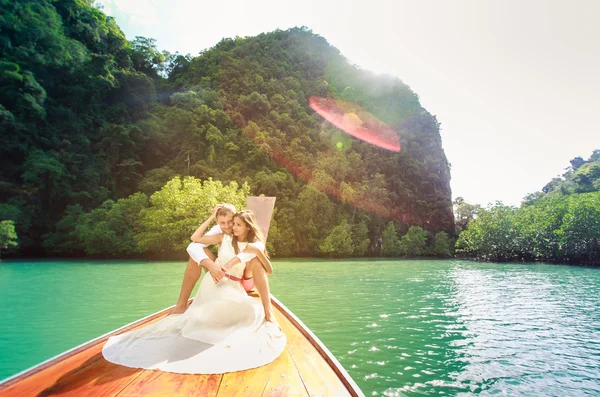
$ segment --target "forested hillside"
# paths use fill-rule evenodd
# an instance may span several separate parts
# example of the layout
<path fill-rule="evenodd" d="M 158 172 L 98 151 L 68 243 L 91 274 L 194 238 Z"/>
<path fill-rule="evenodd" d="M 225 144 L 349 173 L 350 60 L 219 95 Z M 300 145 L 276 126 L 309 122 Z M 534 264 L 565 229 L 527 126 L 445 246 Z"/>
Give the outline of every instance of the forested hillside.
<path fill-rule="evenodd" d="M 555 178 L 540 190 L 526 196 L 519 208 L 496 203 L 484 209 L 459 201 L 455 203 L 458 209 L 457 226 L 466 229 L 461 232 L 456 245 L 457 251 L 481 259 L 496 261 L 547 261 L 578 264 L 600 265 L 600 149 L 596 149 L 586 161 L 580 157 L 572 159 L 563 176 Z"/>
<path fill-rule="evenodd" d="M 420 106 L 418 96 L 397 78 L 375 75 L 352 64 L 323 38 L 303 27 L 261 34 L 256 37 L 225 39 L 194 57 L 160 51 L 151 38 L 138 37 L 129 42 L 114 21 L 84 0 L 0 1 L 0 220 L 14 221 L 21 253 L 71 255 L 90 254 L 128 256 L 179 249 L 179 245 L 164 247 L 143 243 L 140 236 L 148 232 L 140 219 L 149 219 L 155 192 L 188 192 L 198 179 L 210 185 L 213 200 L 233 181 L 243 192 L 232 187 L 231 193 L 278 196 L 271 241 L 276 256 L 331 255 L 342 246 L 346 255 L 379 255 L 382 251 L 382 233 L 391 225 L 401 237 L 411 226 L 422 228 L 428 246 L 433 247 L 436 232 L 454 233 L 448 165 L 442 146 L 437 119 Z M 393 128 L 399 136 L 402 149 L 398 154 L 360 141 L 328 124 L 308 106 L 310 96 L 332 97 L 359 105 Z M 191 219 L 176 234 L 186 237 L 211 205 L 194 202 L 205 206 L 172 216 Z M 215 188 L 208 179 L 223 183 Z M 194 178 L 179 181 L 176 176 Z M 348 232 L 350 239 L 339 239 Z"/>
<path fill-rule="evenodd" d="M 528 199 L 534 199 L 545 194 L 560 193 L 564 194 L 583 193 L 596 191 L 600 191 L 600 149 L 595 149 L 586 161 L 581 157 L 576 157 L 570 160 L 570 165 L 566 168 L 566 172 L 560 177 L 555 178 L 542 188 L 542 193 L 536 193 Z"/>

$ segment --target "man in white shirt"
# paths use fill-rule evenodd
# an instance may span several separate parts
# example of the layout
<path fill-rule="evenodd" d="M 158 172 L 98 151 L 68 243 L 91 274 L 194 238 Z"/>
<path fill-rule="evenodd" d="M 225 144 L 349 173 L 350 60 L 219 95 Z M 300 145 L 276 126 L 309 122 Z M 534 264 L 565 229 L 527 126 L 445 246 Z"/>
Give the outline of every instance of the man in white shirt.
<path fill-rule="evenodd" d="M 170 313 L 173 314 L 183 313 L 187 308 L 187 302 L 196 283 L 201 276 L 202 266 L 206 269 L 216 283 L 224 276 L 224 271 L 214 262 L 216 258 L 207 248 L 207 245 L 193 242 L 187 246 L 187 251 L 190 256 L 185 272 L 179 297 L 177 303 Z M 217 225 L 214 226 L 205 234 L 210 235 L 225 233 L 231 235 L 233 226 L 233 217 L 236 212 L 235 206 L 229 204 L 222 204 L 215 207 L 211 216 L 208 220 L 201 224 L 194 234 L 199 232 L 202 236 L 211 220 L 216 219 Z"/>

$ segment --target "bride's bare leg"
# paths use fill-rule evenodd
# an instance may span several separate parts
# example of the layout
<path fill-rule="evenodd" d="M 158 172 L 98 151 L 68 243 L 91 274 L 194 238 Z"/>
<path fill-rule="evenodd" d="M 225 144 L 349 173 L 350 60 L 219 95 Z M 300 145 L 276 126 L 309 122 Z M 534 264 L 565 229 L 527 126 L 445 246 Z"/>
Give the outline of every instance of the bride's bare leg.
<path fill-rule="evenodd" d="M 248 272 L 245 272 L 244 277 L 253 277 L 255 286 L 262 302 L 265 314 L 265 319 L 268 321 L 274 321 L 275 319 L 272 311 L 270 298 L 270 294 L 267 276 L 264 268 L 261 263 L 257 258 L 253 258 L 247 265 Z"/>
<path fill-rule="evenodd" d="M 170 313 L 171 314 L 175 314 L 184 313 L 187 309 L 187 302 L 196 283 L 200 277 L 202 268 L 203 267 L 199 265 L 191 258 L 189 258 L 188 262 L 184 276 L 180 293 L 177 303 Z"/>

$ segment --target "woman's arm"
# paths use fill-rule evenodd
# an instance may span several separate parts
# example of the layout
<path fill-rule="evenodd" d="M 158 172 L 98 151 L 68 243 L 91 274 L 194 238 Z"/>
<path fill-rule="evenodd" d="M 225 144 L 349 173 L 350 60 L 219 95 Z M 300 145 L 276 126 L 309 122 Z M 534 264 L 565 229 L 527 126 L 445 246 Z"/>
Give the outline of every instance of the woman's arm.
<path fill-rule="evenodd" d="M 262 250 L 258 247 L 252 244 L 248 244 L 246 248 L 242 252 L 242 254 L 250 254 L 250 257 L 243 258 L 248 262 L 255 257 L 260 261 L 265 271 L 268 275 L 272 274 L 273 268 L 271 263 Z M 227 271 L 237 264 L 241 263 L 241 258 L 240 260 L 239 255 L 229 260 L 222 268 Z"/>
<path fill-rule="evenodd" d="M 221 267 L 222 269 L 223 270 L 227 272 L 228 271 L 234 266 L 242 262 L 241 261 L 237 256 L 235 256 L 231 259 Z"/>
<path fill-rule="evenodd" d="M 244 251 L 245 252 L 255 254 L 257 259 L 260 261 L 265 271 L 268 275 L 271 275 L 273 271 L 273 268 L 271 263 L 269 259 L 264 253 L 262 250 L 255 246 L 251 244 L 248 244 L 248 245 Z"/>

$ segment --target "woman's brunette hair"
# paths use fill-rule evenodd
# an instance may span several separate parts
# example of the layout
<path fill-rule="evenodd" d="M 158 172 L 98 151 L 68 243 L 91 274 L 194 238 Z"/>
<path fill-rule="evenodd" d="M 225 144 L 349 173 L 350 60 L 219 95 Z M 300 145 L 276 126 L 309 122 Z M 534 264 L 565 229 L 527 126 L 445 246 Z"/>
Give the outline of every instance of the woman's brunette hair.
<path fill-rule="evenodd" d="M 236 213 L 233 217 L 239 219 L 247 225 L 250 229 L 248 232 L 247 241 L 250 243 L 254 242 L 259 241 L 266 245 L 265 238 L 261 228 L 258 224 L 255 214 L 250 210 L 243 210 Z M 239 252 L 238 241 L 237 236 L 234 236 L 232 243 L 236 254 L 240 253 Z M 267 249 L 265 248 L 264 254 L 268 257 Z"/>

